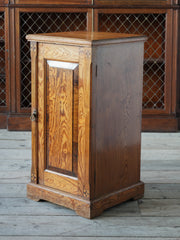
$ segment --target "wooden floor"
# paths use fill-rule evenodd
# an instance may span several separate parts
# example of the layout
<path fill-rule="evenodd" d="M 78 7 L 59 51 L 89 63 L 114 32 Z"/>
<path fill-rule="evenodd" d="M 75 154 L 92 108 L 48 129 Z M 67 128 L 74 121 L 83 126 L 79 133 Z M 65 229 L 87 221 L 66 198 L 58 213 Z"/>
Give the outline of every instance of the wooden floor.
<path fill-rule="evenodd" d="M 29 181 L 30 177 L 31 153 L 31 134 L 28 132 L 8 132 L 5 130 L 0 130 L 0 240 L 47 240 L 51 239 L 62 240 L 94 240 L 98 239 L 105 240 L 148 240 L 152 239 L 159 240 L 180 239 L 180 133 L 142 133 L 142 179 L 145 183 L 145 194 L 144 199 L 137 201 L 130 201 L 105 211 L 102 216 L 92 220 L 88 220 L 78 216 L 71 210 L 46 202 L 34 202 L 26 198 L 26 185 Z"/>

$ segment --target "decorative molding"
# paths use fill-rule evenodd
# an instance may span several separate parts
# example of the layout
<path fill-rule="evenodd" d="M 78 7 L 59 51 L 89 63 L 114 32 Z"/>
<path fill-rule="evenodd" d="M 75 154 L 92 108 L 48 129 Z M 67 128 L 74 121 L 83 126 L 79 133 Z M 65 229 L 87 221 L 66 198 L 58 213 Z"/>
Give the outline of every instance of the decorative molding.
<path fill-rule="evenodd" d="M 84 56 L 88 59 L 91 59 L 92 54 L 91 53 L 91 49 L 89 48 L 80 48 L 80 51 L 79 52 L 81 57 Z"/>
<path fill-rule="evenodd" d="M 36 173 L 32 173 L 31 176 L 31 182 L 33 183 L 37 183 L 37 174 Z"/>

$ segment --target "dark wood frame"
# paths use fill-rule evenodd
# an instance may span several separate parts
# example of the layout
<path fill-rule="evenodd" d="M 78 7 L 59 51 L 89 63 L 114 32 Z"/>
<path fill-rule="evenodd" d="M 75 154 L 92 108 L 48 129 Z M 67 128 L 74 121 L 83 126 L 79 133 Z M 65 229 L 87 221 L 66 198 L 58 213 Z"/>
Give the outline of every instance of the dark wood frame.
<path fill-rule="evenodd" d="M 6 64 L 5 65 L 6 83 L 6 107 L 0 107 L 0 128 L 6 128 L 7 124 L 7 112 L 9 112 L 10 108 L 10 101 L 9 97 L 10 93 L 9 74 L 9 49 L 9 30 L 8 32 L 9 26 L 9 20 L 8 22 L 9 14 L 9 9 L 4 7 L 0 7 L 0 12 L 4 12 L 4 21 L 5 39 L 5 60 Z"/>

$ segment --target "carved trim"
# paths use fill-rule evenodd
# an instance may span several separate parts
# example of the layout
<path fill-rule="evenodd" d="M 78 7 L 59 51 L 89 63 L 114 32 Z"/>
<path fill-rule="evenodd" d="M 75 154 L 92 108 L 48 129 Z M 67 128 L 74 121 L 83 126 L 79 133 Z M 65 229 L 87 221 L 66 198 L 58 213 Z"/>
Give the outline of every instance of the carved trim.
<path fill-rule="evenodd" d="M 89 48 L 90 49 L 86 48 L 80 48 L 80 52 L 79 50 L 80 56 L 84 55 L 87 59 L 90 59 L 92 54 L 91 53 L 91 49 Z"/>
<path fill-rule="evenodd" d="M 83 192 L 83 196 L 87 198 L 89 198 L 90 194 L 88 193 L 90 192 L 84 189 Z"/>
<path fill-rule="evenodd" d="M 37 183 L 37 174 L 35 173 L 31 173 L 31 182 L 33 183 Z"/>
<path fill-rule="evenodd" d="M 30 46 L 31 54 L 33 53 L 33 54 L 37 55 L 37 43 L 35 42 L 31 42 Z"/>

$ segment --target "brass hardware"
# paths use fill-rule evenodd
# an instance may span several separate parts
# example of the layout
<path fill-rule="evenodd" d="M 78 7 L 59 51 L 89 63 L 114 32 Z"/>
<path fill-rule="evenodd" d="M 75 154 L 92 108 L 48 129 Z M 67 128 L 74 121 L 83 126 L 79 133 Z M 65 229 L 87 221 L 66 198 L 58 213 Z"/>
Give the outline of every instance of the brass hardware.
<path fill-rule="evenodd" d="M 37 119 L 37 110 L 34 110 L 31 116 L 30 117 L 31 122 L 32 121 L 36 121 Z"/>

